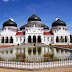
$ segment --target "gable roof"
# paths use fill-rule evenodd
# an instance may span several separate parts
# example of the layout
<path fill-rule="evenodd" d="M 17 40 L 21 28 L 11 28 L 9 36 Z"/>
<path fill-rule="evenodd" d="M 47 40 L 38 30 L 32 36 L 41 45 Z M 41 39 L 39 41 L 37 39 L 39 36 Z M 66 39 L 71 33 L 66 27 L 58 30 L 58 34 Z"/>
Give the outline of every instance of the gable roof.
<path fill-rule="evenodd" d="M 23 32 L 17 32 L 16 35 L 25 35 L 25 33 Z"/>
<path fill-rule="evenodd" d="M 51 32 L 45 32 L 42 34 L 47 35 L 53 35 L 53 33 Z"/>

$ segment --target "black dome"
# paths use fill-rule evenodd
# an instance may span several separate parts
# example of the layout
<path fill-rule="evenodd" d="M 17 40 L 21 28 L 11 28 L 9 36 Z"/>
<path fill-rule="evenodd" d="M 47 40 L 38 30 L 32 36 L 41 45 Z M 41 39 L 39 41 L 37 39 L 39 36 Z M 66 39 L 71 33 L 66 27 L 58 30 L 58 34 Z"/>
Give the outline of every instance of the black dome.
<path fill-rule="evenodd" d="M 41 19 L 37 16 L 34 14 L 29 18 L 28 17 L 28 21 L 41 21 Z"/>
<path fill-rule="evenodd" d="M 66 26 L 66 23 L 62 21 L 60 19 L 56 20 L 56 21 L 52 23 L 52 27 L 57 26 Z"/>
<path fill-rule="evenodd" d="M 44 29 L 48 29 L 49 31 L 49 27 L 45 25 L 44 26 L 43 25 Z"/>
<path fill-rule="evenodd" d="M 25 26 L 21 26 L 23 27 L 20 27 L 20 30 L 25 29 Z"/>
<path fill-rule="evenodd" d="M 3 22 L 3 27 L 8 26 L 13 26 L 17 27 L 17 24 L 13 21 L 10 19 L 9 20 L 4 23 Z"/>

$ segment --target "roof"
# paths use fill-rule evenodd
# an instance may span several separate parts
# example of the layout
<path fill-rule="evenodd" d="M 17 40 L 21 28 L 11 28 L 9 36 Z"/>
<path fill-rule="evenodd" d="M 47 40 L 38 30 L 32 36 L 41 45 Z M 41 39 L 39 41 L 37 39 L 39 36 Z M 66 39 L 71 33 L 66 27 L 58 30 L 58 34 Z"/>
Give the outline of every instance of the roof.
<path fill-rule="evenodd" d="M 17 27 L 17 24 L 13 21 L 10 19 L 9 20 L 3 23 L 3 27 L 8 26 L 13 26 Z"/>
<path fill-rule="evenodd" d="M 53 35 L 53 33 L 51 32 L 45 32 L 42 34 L 47 35 Z"/>
<path fill-rule="evenodd" d="M 29 19 L 28 17 L 28 21 L 41 21 L 41 20 L 37 15 L 33 14 Z"/>
<path fill-rule="evenodd" d="M 25 33 L 23 32 L 17 32 L 16 35 L 25 35 Z"/>
<path fill-rule="evenodd" d="M 52 27 L 57 26 L 66 26 L 66 23 L 59 19 L 57 20 L 56 21 L 52 23 Z"/>

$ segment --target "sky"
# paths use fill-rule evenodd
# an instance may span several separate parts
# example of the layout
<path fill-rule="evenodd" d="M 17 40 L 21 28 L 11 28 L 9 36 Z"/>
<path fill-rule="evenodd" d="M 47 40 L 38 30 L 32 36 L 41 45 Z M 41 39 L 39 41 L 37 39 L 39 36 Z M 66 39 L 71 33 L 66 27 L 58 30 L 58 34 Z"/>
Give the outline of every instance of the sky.
<path fill-rule="evenodd" d="M 10 16 L 12 17 L 17 24 L 18 25 L 18 29 L 20 29 L 21 26 L 25 24 L 27 24 L 27 22 L 28 18 L 34 14 L 34 10 L 35 12 L 35 14 L 39 17 L 41 18 L 42 22 L 42 24 L 44 24 L 48 26 L 50 30 L 52 26 L 52 24 L 58 16 L 59 16 L 59 17 L 62 21 L 66 22 L 67 27 L 68 29 L 71 33 L 72 35 L 72 0 L 0 0 L 0 29 L 2 29 L 3 23 L 8 20 L 9 20 Z"/>

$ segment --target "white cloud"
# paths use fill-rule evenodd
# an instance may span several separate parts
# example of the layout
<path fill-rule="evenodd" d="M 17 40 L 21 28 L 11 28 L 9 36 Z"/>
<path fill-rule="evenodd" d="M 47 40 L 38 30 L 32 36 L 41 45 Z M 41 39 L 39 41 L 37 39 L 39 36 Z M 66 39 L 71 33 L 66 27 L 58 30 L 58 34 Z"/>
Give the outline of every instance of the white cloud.
<path fill-rule="evenodd" d="M 8 2 L 10 0 L 1 0 L 4 2 Z"/>
<path fill-rule="evenodd" d="M 4 2 L 15 1 L 19 1 L 17 0 L 1 0 Z"/>

